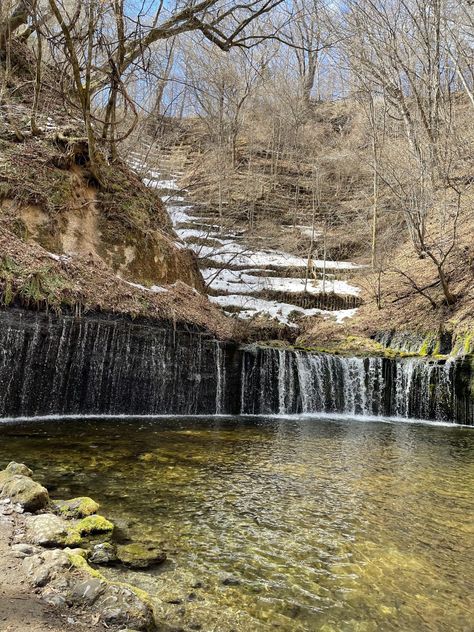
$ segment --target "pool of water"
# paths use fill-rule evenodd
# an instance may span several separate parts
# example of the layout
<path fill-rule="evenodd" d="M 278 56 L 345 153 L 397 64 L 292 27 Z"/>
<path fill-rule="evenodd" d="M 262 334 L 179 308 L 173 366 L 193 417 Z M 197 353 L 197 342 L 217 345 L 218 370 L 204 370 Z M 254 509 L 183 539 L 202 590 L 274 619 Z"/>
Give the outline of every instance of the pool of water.
<path fill-rule="evenodd" d="M 470 428 L 325 418 L 191 418 L 50 420 L 0 425 L 0 467 L 13 460 L 27 463 L 56 499 L 88 494 L 101 503 L 103 513 L 126 525 L 134 537 L 164 545 L 170 561 L 153 572 L 105 571 L 149 590 L 169 622 L 186 630 L 254 632 L 260 630 L 340 632 L 395 630 L 473 631 L 474 515 L 473 511 L 474 431 Z"/>

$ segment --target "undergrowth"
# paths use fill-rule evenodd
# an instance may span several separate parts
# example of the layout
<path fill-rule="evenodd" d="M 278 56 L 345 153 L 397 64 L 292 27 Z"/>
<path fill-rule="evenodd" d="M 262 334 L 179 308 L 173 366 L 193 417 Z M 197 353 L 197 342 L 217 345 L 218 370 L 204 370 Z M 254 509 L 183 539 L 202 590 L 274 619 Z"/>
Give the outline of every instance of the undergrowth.
<path fill-rule="evenodd" d="M 50 308 L 59 311 L 61 304 L 71 302 L 72 297 L 70 284 L 49 265 L 45 265 L 35 270 L 27 270 L 9 256 L 0 257 L 0 301 L 5 307 L 17 302 L 26 307 Z"/>

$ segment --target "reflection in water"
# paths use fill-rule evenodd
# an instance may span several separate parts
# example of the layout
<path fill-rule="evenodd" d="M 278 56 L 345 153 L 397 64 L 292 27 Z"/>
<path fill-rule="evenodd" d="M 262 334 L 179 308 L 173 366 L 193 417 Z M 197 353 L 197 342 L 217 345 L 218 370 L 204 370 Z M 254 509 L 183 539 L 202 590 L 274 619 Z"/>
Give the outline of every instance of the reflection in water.
<path fill-rule="evenodd" d="M 97 499 L 107 515 L 126 521 L 135 536 L 165 543 L 171 561 L 162 571 L 120 574 L 128 580 L 158 596 L 163 611 L 184 624 L 200 624 L 203 630 L 362 631 L 396 630 L 471 631 L 473 547 L 472 485 L 474 478 L 474 434 L 467 428 L 299 418 L 262 419 L 242 418 L 182 419 L 47 422 L 1 426 L 0 466 L 13 459 L 27 463 L 57 498 L 87 494 Z M 230 575 L 233 580 L 224 586 L 222 580 Z M 119 570 L 108 570 L 115 577 Z"/>

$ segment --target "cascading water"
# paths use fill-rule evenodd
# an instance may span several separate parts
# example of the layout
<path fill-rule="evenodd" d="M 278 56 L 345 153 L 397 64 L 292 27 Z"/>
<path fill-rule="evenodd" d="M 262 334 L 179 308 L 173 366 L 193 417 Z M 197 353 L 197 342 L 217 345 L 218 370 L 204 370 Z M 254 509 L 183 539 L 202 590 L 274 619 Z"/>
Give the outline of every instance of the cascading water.
<path fill-rule="evenodd" d="M 455 379 L 455 361 L 437 362 L 414 358 L 394 360 L 382 357 L 345 357 L 326 354 L 314 354 L 255 347 L 246 351 L 243 358 L 241 392 L 242 412 L 254 414 L 278 413 L 282 414 L 330 412 L 369 416 L 393 416 L 425 419 L 452 420 L 452 413 L 456 406 Z"/>
<path fill-rule="evenodd" d="M 20 310 L 0 310 L 0 417 L 58 414 L 256 414 L 345 413 L 349 415 L 382 416 L 446 420 L 474 424 L 474 407 L 471 392 L 472 368 L 469 359 L 453 359 L 443 363 L 425 359 L 392 359 L 381 357 L 346 357 L 264 347 L 239 347 L 233 343 L 216 341 L 202 331 L 174 327 L 169 323 L 138 323 L 118 318 L 99 316 L 76 319 L 70 316 L 36 314 Z"/>
<path fill-rule="evenodd" d="M 218 342 L 203 332 L 178 329 L 167 323 L 152 326 L 105 318 L 81 318 L 28 313 L 19 311 L 0 312 L 0 416 L 28 416 L 54 414 L 211 414 L 218 412 L 239 412 L 227 388 L 226 367 L 231 366 L 235 345 Z"/>

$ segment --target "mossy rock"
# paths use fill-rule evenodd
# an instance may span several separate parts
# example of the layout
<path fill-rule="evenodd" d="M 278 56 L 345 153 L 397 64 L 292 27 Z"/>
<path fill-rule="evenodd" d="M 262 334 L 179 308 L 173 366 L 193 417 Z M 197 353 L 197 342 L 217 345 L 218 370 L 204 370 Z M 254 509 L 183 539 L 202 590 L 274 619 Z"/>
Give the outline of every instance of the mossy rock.
<path fill-rule="evenodd" d="M 19 504 L 24 510 L 33 512 L 43 509 L 49 505 L 49 498 L 48 491 L 42 486 L 31 478 L 32 472 L 24 465 L 13 462 L 8 465 L 6 469 L 0 472 L 0 498 L 10 498 L 12 502 Z"/>
<path fill-rule="evenodd" d="M 84 518 L 74 525 L 76 530 L 81 536 L 91 536 L 99 534 L 106 534 L 111 535 L 114 529 L 114 525 L 104 517 L 99 515 L 91 515 Z"/>
<path fill-rule="evenodd" d="M 100 612 L 102 620 L 108 625 L 131 626 L 137 630 L 147 630 L 156 629 L 153 613 L 152 603 L 148 593 L 134 586 L 119 582 L 111 582 L 97 570 L 92 568 L 88 563 L 85 557 L 75 550 L 67 551 L 70 563 L 78 570 L 90 577 L 103 582 L 106 587 L 105 591 L 99 599 L 94 603 L 94 609 Z"/>
<path fill-rule="evenodd" d="M 95 515 L 87 517 L 81 520 L 72 522 L 54 514 L 42 514 L 28 519 L 27 525 L 29 540 L 31 543 L 46 546 L 71 547 L 88 547 L 90 543 L 89 539 L 98 536 L 107 538 L 111 536 L 114 525 L 103 517 Z"/>
<path fill-rule="evenodd" d="M 63 517 L 70 519 L 78 519 L 85 518 L 94 514 L 96 514 L 99 509 L 99 504 L 89 497 L 79 497 L 63 501 L 59 500 L 54 502 L 55 510 Z"/>
<path fill-rule="evenodd" d="M 131 543 L 117 546 L 117 556 L 120 562 L 129 568 L 138 569 L 142 569 L 161 564 L 166 560 L 166 553 L 163 551 L 153 546 L 139 543 Z"/>

